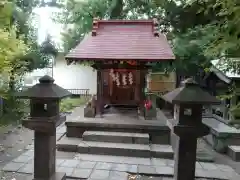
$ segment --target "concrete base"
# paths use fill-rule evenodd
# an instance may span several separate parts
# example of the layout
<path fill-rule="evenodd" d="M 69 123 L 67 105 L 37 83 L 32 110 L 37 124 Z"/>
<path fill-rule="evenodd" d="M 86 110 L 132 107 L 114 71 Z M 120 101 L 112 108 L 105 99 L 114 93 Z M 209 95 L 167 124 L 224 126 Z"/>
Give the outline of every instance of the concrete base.
<path fill-rule="evenodd" d="M 229 157 L 233 160 L 237 162 L 240 162 L 240 146 L 228 146 L 228 150 L 227 153 Z"/>
<path fill-rule="evenodd" d="M 58 172 L 56 172 L 53 176 L 48 179 L 36 178 L 29 178 L 29 180 L 66 180 L 66 173 Z"/>

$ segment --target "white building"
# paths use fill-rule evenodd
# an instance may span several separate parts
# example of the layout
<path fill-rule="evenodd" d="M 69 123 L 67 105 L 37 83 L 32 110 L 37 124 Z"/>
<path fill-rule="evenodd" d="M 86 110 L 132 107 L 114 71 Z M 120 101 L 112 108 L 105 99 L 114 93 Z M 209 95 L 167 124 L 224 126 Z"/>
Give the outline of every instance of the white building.
<path fill-rule="evenodd" d="M 79 89 L 89 89 L 89 94 L 96 94 L 97 84 L 97 79 L 96 81 L 97 76 L 95 71 L 90 67 L 76 64 L 68 65 L 67 64 L 62 53 L 58 53 L 60 54 L 53 61 L 53 66 L 48 68 L 35 70 L 32 72 L 25 75 L 24 82 L 25 86 L 29 87 L 37 83 L 39 78 L 45 75 L 51 76 L 55 79 L 55 83 L 60 86 L 71 91 L 74 94 L 80 94 L 85 93 L 84 90 Z M 33 22 L 36 27 L 38 27 L 38 40 L 40 44 L 44 41 L 48 33 L 52 38 L 56 45 L 61 51 L 62 43 L 61 37 L 61 33 L 64 29 L 63 25 L 55 23 L 51 18 L 53 13 L 59 12 L 59 9 L 54 7 L 40 7 L 42 8 L 37 8 L 33 11 L 35 12 Z"/>
<path fill-rule="evenodd" d="M 89 94 L 96 94 L 97 88 L 97 76 L 96 71 L 92 68 L 88 66 L 78 65 L 80 64 L 75 64 L 67 65 L 67 64 L 62 53 L 59 53 L 59 54 L 54 61 L 53 66 L 53 67 L 41 69 L 34 70 L 33 72 L 26 74 L 24 81 L 25 86 L 29 87 L 34 85 L 34 84 L 38 83 L 38 79 L 43 76 L 46 75 L 52 76 L 55 80 L 55 83 L 60 86 L 71 91 L 74 94 L 81 94 L 85 93 L 84 89 L 88 89 L 89 90 Z"/>

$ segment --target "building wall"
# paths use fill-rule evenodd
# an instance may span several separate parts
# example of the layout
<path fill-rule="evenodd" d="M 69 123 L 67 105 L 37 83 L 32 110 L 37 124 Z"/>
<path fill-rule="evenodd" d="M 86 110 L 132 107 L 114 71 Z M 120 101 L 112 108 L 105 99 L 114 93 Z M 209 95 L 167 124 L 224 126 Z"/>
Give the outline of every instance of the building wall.
<path fill-rule="evenodd" d="M 97 86 L 97 73 L 90 67 L 77 64 L 67 65 L 63 55 L 61 53 L 55 60 L 53 64 L 53 68 L 48 68 L 36 70 L 26 75 L 24 82 L 25 87 L 26 86 L 31 86 L 37 83 L 39 78 L 47 74 L 47 75 L 51 76 L 52 76 L 52 74 L 56 84 L 66 89 L 89 89 L 89 93 L 92 94 L 96 94 Z"/>
<path fill-rule="evenodd" d="M 176 76 L 175 72 L 172 72 L 168 75 L 166 75 L 163 73 L 158 72 L 160 73 L 150 73 L 147 78 L 147 84 L 149 91 L 153 92 L 162 93 L 168 92 L 174 90 L 176 86 Z"/>
<path fill-rule="evenodd" d="M 56 60 L 53 70 L 53 76 L 55 80 L 56 84 L 66 89 L 88 89 L 90 90 L 89 94 L 96 94 L 97 86 L 97 72 L 93 70 L 93 68 L 86 66 L 75 64 L 67 65 L 65 60 L 63 56 L 59 56 Z"/>

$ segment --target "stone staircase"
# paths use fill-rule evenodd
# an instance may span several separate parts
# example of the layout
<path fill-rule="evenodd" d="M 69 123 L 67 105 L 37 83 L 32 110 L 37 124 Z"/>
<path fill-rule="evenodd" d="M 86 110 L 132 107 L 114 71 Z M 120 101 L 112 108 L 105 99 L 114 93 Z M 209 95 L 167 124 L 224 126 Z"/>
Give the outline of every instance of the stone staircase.
<path fill-rule="evenodd" d="M 156 144 L 152 144 L 148 133 L 137 133 L 121 132 L 99 131 L 85 131 L 82 136 L 82 138 L 70 137 L 65 136 L 60 139 L 57 143 L 57 147 L 58 151 L 77 152 L 87 154 L 108 155 L 119 156 L 140 157 L 144 157 L 148 158 L 152 157 L 159 158 L 164 158 L 173 159 L 173 153 L 172 146 L 164 143 Z"/>

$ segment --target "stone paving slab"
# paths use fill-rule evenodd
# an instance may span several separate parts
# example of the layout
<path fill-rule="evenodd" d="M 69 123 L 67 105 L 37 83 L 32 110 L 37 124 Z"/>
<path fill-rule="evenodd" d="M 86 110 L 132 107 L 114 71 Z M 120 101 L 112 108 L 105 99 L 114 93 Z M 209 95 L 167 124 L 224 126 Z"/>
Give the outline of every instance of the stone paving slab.
<path fill-rule="evenodd" d="M 9 173 L 4 173 L 4 175 L 0 177 L 5 180 L 14 180 L 12 179 L 21 180 L 31 180 L 33 179 L 32 175 L 28 174 L 19 173 L 15 173 L 7 172 Z M 147 176 L 133 175 L 128 177 L 130 178 L 128 179 L 133 180 L 174 180 L 173 177 L 157 177 Z M 118 172 L 113 172 L 112 174 L 113 174 L 111 178 L 110 176 L 108 180 L 123 180 L 126 173 Z M 202 178 L 195 178 L 195 180 L 208 180 L 210 179 Z M 65 180 L 73 180 L 72 178 L 68 178 Z M 89 179 L 87 180 L 95 180 L 93 179 L 87 178 Z M 238 180 L 240 179 L 236 179 L 234 180 Z"/>
<path fill-rule="evenodd" d="M 97 155 L 91 158 L 92 155 L 80 154 L 74 158 L 76 159 L 57 159 L 56 164 L 56 168 L 57 172 L 65 172 L 68 178 L 82 179 L 81 178 L 92 180 L 98 179 L 107 180 L 127 180 L 128 175 L 136 174 L 152 176 L 173 176 L 174 168 L 174 162 L 173 160 L 153 158 L 137 158 L 125 157 L 103 156 Z M 209 178 L 224 179 L 228 180 L 236 178 L 240 179 L 240 175 L 235 172 L 230 166 L 219 164 L 199 162 L 196 162 L 196 177 L 205 178 Z M 12 172 L 29 174 L 33 174 L 33 151 L 27 151 L 6 165 L 2 170 L 6 172 Z"/>

